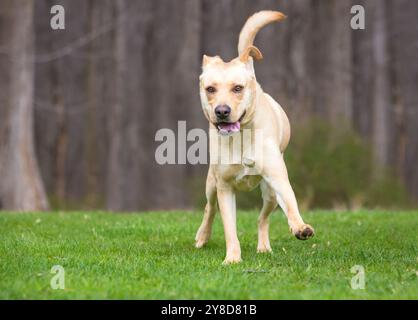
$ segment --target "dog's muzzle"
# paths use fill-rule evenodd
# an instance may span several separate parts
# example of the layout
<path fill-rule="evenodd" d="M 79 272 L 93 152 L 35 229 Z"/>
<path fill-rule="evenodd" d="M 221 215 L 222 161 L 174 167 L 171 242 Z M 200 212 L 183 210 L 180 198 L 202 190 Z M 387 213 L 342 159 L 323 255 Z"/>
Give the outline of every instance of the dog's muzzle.
<path fill-rule="evenodd" d="M 241 122 L 244 117 L 246 113 L 246 111 L 244 111 L 244 112 L 237 122 L 219 122 L 215 124 L 215 125 L 218 130 L 219 134 L 224 135 L 230 135 L 240 131 L 241 126 Z"/>

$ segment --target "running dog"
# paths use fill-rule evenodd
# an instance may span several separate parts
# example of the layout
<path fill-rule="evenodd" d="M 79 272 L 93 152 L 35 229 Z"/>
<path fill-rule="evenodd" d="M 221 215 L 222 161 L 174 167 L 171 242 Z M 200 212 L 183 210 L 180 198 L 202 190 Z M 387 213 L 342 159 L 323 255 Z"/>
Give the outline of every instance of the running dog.
<path fill-rule="evenodd" d="M 287 217 L 290 230 L 299 240 L 306 240 L 314 235 L 314 229 L 304 222 L 300 214 L 295 196 L 289 181 L 283 155 L 290 139 L 290 126 L 289 121 L 282 107 L 269 95 L 263 91 L 255 76 L 253 61 L 262 59 L 262 53 L 253 44 L 256 35 L 261 28 L 272 22 L 285 20 L 286 16 L 279 11 L 260 11 L 251 16 L 246 22 L 239 36 L 238 49 L 238 57 L 228 62 L 223 61 L 219 56 L 212 57 L 203 55 L 202 72 L 200 76 L 200 94 L 203 112 L 209 123 L 210 130 L 214 130 L 216 134 L 210 136 L 210 151 L 212 156 L 213 146 L 218 144 L 212 141 L 218 137 L 242 135 L 246 129 L 252 132 L 261 130 L 263 139 L 262 144 L 242 147 L 260 150 L 249 158 L 243 157 L 240 164 L 211 163 L 206 182 L 206 192 L 207 202 L 202 223 L 196 234 L 196 247 L 201 248 L 209 241 L 217 202 L 219 207 L 224 229 L 226 244 L 226 257 L 223 264 L 237 263 L 241 261 L 241 250 L 237 235 L 235 193 L 238 190 L 248 191 L 260 185 L 262 194 L 263 204 L 258 221 L 258 252 L 272 252 L 269 237 L 269 215 L 279 204 Z M 248 174 L 250 168 L 256 170 L 257 174 Z"/>

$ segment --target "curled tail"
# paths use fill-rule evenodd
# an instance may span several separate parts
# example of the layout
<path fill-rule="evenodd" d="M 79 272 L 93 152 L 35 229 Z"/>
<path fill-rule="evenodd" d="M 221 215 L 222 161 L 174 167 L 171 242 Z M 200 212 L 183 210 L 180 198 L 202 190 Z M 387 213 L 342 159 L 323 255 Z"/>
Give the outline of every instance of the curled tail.
<path fill-rule="evenodd" d="M 240 56 L 244 51 L 247 48 L 253 44 L 255 37 L 259 30 L 266 25 L 275 21 L 280 21 L 285 19 L 287 17 L 283 13 L 276 11 L 259 11 L 248 18 L 239 35 L 238 50 Z"/>

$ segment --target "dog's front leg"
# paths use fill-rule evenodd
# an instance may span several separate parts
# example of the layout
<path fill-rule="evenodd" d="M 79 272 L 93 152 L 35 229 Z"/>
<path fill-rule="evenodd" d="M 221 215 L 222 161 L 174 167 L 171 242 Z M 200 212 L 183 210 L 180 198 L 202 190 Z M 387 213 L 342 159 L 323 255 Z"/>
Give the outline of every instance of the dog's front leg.
<path fill-rule="evenodd" d="M 225 183 L 220 183 L 217 187 L 217 195 L 220 212 L 222 218 L 224 229 L 226 244 L 226 257 L 223 264 L 237 263 L 241 261 L 241 253 L 240 244 L 237 236 L 236 219 L 236 204 L 235 193 L 232 187 L 231 187 Z"/>
<path fill-rule="evenodd" d="M 304 223 L 299 211 L 295 195 L 289 181 L 286 167 L 284 162 L 283 155 L 279 155 L 279 161 L 275 161 L 264 169 L 263 178 L 274 191 L 276 194 L 277 200 L 287 217 L 289 226 L 293 234 L 300 240 L 306 240 L 314 235 L 314 229 L 309 225 Z"/>
<path fill-rule="evenodd" d="M 216 180 L 211 167 L 210 166 L 206 182 L 206 193 L 207 203 L 205 207 L 204 216 L 201 225 L 198 230 L 195 238 L 196 244 L 195 243 L 196 248 L 200 248 L 204 246 L 208 241 L 211 235 L 212 230 L 212 226 L 216 210 Z"/>

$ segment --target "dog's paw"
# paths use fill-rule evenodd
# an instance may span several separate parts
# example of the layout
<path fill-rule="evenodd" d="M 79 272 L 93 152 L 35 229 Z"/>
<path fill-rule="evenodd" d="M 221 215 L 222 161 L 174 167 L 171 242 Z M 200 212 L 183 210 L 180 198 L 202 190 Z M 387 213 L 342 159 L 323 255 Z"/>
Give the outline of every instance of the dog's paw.
<path fill-rule="evenodd" d="M 303 224 L 299 229 L 294 232 L 295 237 L 300 240 L 306 240 L 314 236 L 314 232 L 315 234 L 313 227 L 307 224 Z"/>
<path fill-rule="evenodd" d="M 226 257 L 224 261 L 223 262 L 224 265 L 239 263 L 241 262 L 241 251 L 239 245 L 235 246 L 237 247 L 232 247 L 228 249 L 226 253 Z"/>
<path fill-rule="evenodd" d="M 227 256 L 223 262 L 223 265 L 227 265 L 240 263 L 242 261 L 240 256 Z"/>
<path fill-rule="evenodd" d="M 204 247 L 207 243 L 209 241 L 202 239 L 196 239 L 195 246 L 195 247 L 199 249 L 200 248 Z"/>
<path fill-rule="evenodd" d="M 262 245 L 258 245 L 257 249 L 257 253 L 271 253 L 272 251 L 271 247 L 269 246 L 271 245 L 267 245 L 263 244 Z"/>
<path fill-rule="evenodd" d="M 208 242 L 210 238 L 210 231 L 206 230 L 206 229 L 201 227 L 196 234 L 195 239 L 195 247 L 197 248 L 201 248 L 208 243 Z"/>

